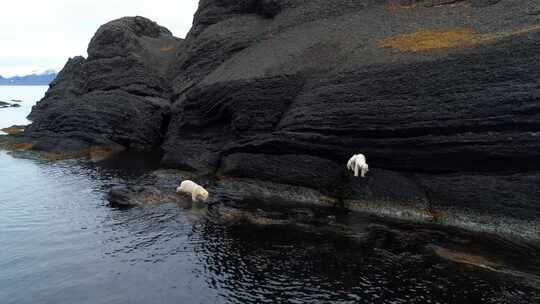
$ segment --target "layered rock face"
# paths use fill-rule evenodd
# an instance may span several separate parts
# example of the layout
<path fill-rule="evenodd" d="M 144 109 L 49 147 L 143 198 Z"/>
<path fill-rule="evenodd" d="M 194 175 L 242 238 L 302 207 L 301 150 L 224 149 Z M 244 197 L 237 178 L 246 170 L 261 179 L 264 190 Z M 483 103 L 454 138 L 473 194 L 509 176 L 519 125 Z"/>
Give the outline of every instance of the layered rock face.
<path fill-rule="evenodd" d="M 46 95 L 34 108 L 29 117 L 33 122 L 27 131 L 35 140 L 35 149 L 57 152 L 74 151 L 83 150 L 92 145 L 146 150 L 156 148 L 160 144 L 168 123 L 171 89 L 165 77 L 177 50 L 182 44 L 182 40 L 176 38 L 166 29 L 147 19 L 140 17 L 116 19 L 100 27 L 88 47 L 88 59 L 77 57 L 70 59 L 55 81 L 51 85 Z"/>
<path fill-rule="evenodd" d="M 539 233 L 540 149 L 540 26 L 536 9 L 525 1 L 493 0 L 446 1 L 252 0 L 201 0 L 191 31 L 182 43 L 151 23 L 144 30 L 132 19 L 115 21 L 102 27 L 89 46 L 89 59 L 76 58 L 70 61 L 43 101 L 31 112 L 34 123 L 27 132 L 41 141 L 44 136 L 79 139 L 91 133 L 91 140 L 109 140 L 127 147 L 152 147 L 160 143 L 168 101 L 172 102 L 172 115 L 163 144 L 164 166 L 225 177 L 255 180 L 311 188 L 338 199 L 340 205 L 356 210 L 533 237 Z M 354 179 L 344 170 L 347 159 L 355 153 L 366 153 L 371 170 L 366 179 Z M 171 46 L 172 54 L 160 51 Z"/>

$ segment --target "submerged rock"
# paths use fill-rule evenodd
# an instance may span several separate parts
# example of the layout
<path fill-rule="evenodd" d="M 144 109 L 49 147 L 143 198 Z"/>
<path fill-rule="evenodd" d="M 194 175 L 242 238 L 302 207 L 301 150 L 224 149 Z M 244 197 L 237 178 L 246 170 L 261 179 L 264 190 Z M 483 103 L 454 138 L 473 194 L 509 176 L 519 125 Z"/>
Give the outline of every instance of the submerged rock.
<path fill-rule="evenodd" d="M 438 256 L 443 258 L 457 263 L 470 265 L 482 268 L 493 271 L 497 271 L 497 268 L 501 268 L 503 266 L 498 263 L 489 260 L 483 256 L 475 255 L 468 253 L 453 250 L 437 246 L 432 246 L 431 248 Z"/>
<path fill-rule="evenodd" d="M 169 191 L 163 191 L 158 188 L 153 187 L 135 186 L 129 186 L 125 187 L 116 187 L 111 189 L 108 195 L 108 199 L 112 206 L 119 207 L 127 207 L 142 206 L 167 203 L 178 203 L 182 201 L 180 197 Z"/>
<path fill-rule="evenodd" d="M 229 1 L 201 0 L 191 31 L 184 41 L 173 37 L 167 30 L 142 17 L 124 18 L 102 25 L 90 43 L 88 60 L 81 57 L 71 59 L 29 117 L 35 122 L 24 132 L 36 149 L 54 152 L 87 150 L 90 146 L 119 146 L 129 149 L 164 149 L 163 166 L 222 177 L 224 182 L 208 180 L 214 184 L 237 189 L 223 192 L 262 200 L 295 202 L 330 197 L 345 208 L 389 216 L 538 238 L 540 206 L 534 196 L 540 192 L 540 184 L 535 182 L 540 176 L 540 89 L 537 84 L 540 73 L 540 28 L 526 1 L 331 1 L 271 0 Z M 360 152 L 369 158 L 371 171 L 365 180 L 351 178 L 344 168 L 348 158 Z M 309 189 L 298 198 L 288 189 Z"/>
<path fill-rule="evenodd" d="M 110 190 L 108 195 L 108 199 L 112 206 L 117 207 L 130 207 L 151 205 L 155 204 L 174 203 L 187 204 L 191 202 L 191 197 L 175 193 L 176 189 L 181 181 L 188 179 L 196 179 L 195 175 L 191 173 L 177 170 L 159 170 L 143 176 L 133 183 L 128 185 L 115 187 Z"/>

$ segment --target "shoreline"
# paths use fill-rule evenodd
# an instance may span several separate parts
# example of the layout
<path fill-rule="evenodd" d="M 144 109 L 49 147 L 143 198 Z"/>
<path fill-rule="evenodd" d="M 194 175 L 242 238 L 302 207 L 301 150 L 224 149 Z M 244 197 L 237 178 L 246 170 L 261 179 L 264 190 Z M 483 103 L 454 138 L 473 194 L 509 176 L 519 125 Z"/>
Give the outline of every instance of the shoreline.
<path fill-rule="evenodd" d="M 271 211 L 276 211 L 280 214 L 276 220 L 288 213 L 294 214 L 296 209 L 305 209 L 314 214 L 324 212 L 329 209 L 335 209 L 344 212 L 355 212 L 377 216 L 384 218 L 402 220 L 412 223 L 436 225 L 442 227 L 460 228 L 473 232 L 493 234 L 510 239 L 515 238 L 536 242 L 540 241 L 540 221 L 531 219 L 521 219 L 503 214 L 490 214 L 472 210 L 460 209 L 459 205 L 451 202 L 436 203 L 423 196 L 395 198 L 386 197 L 387 192 L 373 196 L 373 190 L 363 191 L 357 197 L 341 198 L 326 192 L 309 187 L 294 185 L 254 178 L 240 178 L 219 173 L 215 174 L 193 171 L 189 172 L 161 167 L 145 176 L 141 177 L 140 181 L 129 186 L 111 190 L 109 194 L 110 201 L 114 205 L 128 207 L 161 204 L 179 199 L 173 191 L 179 182 L 186 179 L 197 179 L 211 192 L 211 202 L 246 211 L 257 209 Z M 75 152 L 54 153 L 43 151 L 36 151 L 22 132 L 15 135 L 0 135 L 0 149 L 10 151 L 15 156 L 53 161 L 85 158 L 97 163 L 122 156 L 117 156 L 121 150 L 98 153 L 94 150 Z M 375 188 L 388 183 L 387 178 L 398 178 L 401 173 L 372 168 L 371 175 L 376 177 L 352 180 L 365 187 L 365 180 L 372 180 Z M 133 152 L 125 151 L 123 155 L 128 155 Z M 504 177 L 514 175 L 508 172 Z"/>

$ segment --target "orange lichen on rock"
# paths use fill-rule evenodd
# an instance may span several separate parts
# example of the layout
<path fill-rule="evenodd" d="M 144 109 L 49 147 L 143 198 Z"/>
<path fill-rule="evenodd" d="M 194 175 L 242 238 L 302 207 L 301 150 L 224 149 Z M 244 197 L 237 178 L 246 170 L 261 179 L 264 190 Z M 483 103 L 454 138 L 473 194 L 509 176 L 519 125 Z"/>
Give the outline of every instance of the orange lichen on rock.
<path fill-rule="evenodd" d="M 470 28 L 461 28 L 457 29 L 447 30 L 442 31 L 434 30 L 420 30 L 412 33 L 399 35 L 382 40 L 378 45 L 381 48 L 389 48 L 401 51 L 402 52 L 416 52 L 429 51 L 439 49 L 462 47 L 469 47 L 477 44 L 481 42 L 478 35 Z"/>
<path fill-rule="evenodd" d="M 444 30 L 420 30 L 412 33 L 402 34 L 385 39 L 378 43 L 378 48 L 388 48 L 404 52 L 416 53 L 417 52 L 427 52 L 441 49 L 470 47 L 486 43 L 492 43 L 498 40 L 514 36 L 521 35 L 540 30 L 540 26 L 532 26 L 525 28 L 511 31 L 485 34 L 479 34 L 470 28 L 460 28 Z"/>

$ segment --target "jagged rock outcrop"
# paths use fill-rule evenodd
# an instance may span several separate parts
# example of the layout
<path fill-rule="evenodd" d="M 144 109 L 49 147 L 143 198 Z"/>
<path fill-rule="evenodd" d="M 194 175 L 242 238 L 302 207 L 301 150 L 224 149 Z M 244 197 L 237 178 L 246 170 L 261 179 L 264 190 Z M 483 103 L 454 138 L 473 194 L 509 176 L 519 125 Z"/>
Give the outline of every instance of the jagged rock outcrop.
<path fill-rule="evenodd" d="M 112 146 L 119 150 L 124 148 L 145 150 L 156 148 L 161 142 L 169 120 L 171 88 L 165 77 L 174 57 L 175 51 L 182 46 L 182 40 L 176 38 L 166 29 L 143 17 L 128 17 L 112 21 L 100 27 L 88 46 L 88 58 L 76 57 L 70 59 L 45 96 L 34 108 L 29 117 L 33 122 L 26 132 L 35 140 L 34 149 L 58 152 L 85 150 L 90 146 Z"/>
<path fill-rule="evenodd" d="M 534 195 L 540 188 L 529 181 L 539 176 L 540 132 L 540 89 L 538 85 L 540 54 L 540 28 L 528 5 L 507 1 L 273 1 L 276 13 L 264 14 L 242 1 L 202 1 L 183 54 L 179 56 L 179 72 L 173 83 L 177 102 L 165 145 L 164 164 L 177 168 L 206 170 L 227 176 L 255 178 L 320 189 L 341 198 L 347 206 L 386 214 L 476 228 L 484 226 L 520 234 L 537 234 L 540 205 Z M 373 171 L 371 180 L 350 182 L 343 167 L 349 157 L 360 152 L 368 155 L 370 166 L 386 170 L 383 176 Z M 512 221 L 494 224 L 497 214 L 512 217 Z M 392 188 L 397 180 L 399 192 L 405 193 L 400 198 Z M 459 209 L 460 220 L 455 220 L 452 212 Z M 468 224 L 467 214 L 479 218 Z M 476 174 L 486 178 L 470 178 Z"/>
<path fill-rule="evenodd" d="M 109 142 L 132 148 L 160 145 L 165 125 L 166 135 L 162 144 L 164 166 L 218 176 L 222 179 L 247 179 L 310 188 L 337 199 L 336 205 L 399 217 L 530 236 L 538 235 L 540 207 L 538 202 L 540 167 L 540 28 L 537 15 L 525 1 L 491 0 L 438 1 L 383 0 L 379 1 L 271 0 L 201 0 L 191 31 L 182 43 L 165 30 L 140 18 L 113 21 L 100 29 L 90 44 L 88 59 L 76 58 L 71 60 L 31 115 L 34 122 L 26 133 L 36 139 L 39 148 L 51 149 L 52 138 L 66 144 L 66 138 L 101 144 Z M 367 179 L 352 179 L 345 170 L 346 159 L 357 152 L 367 155 L 371 171 Z M 172 102 L 170 125 L 167 120 L 169 98 Z"/>

